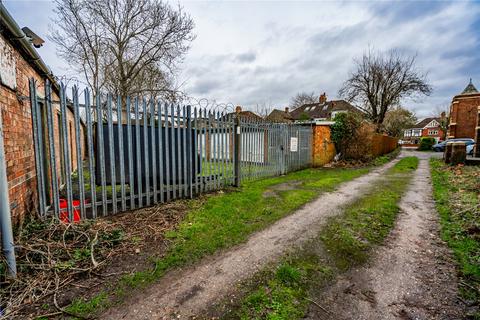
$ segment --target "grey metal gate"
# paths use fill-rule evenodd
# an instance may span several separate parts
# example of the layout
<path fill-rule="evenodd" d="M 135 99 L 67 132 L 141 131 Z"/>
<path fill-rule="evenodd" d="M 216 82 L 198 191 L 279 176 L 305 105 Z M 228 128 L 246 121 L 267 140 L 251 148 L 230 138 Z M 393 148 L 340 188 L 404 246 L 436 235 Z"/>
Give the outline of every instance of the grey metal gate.
<path fill-rule="evenodd" d="M 254 119 L 245 117 L 241 117 L 239 122 L 241 130 L 240 171 L 242 180 L 250 180 L 262 177 L 285 174 L 289 172 L 305 168 L 310 166 L 312 162 L 312 126 L 308 124 L 282 123 L 272 123 L 259 119 Z"/>
<path fill-rule="evenodd" d="M 30 84 L 36 167 L 39 213 L 43 216 L 51 214 L 63 221 L 70 222 L 139 208 L 180 198 L 192 197 L 198 194 L 222 189 L 230 185 L 236 185 L 243 179 L 248 180 L 283 174 L 309 166 L 311 162 L 312 127 L 300 125 L 272 123 L 240 117 L 234 113 L 228 114 L 135 97 L 123 99 L 109 94 L 93 98 L 87 89 L 81 92 L 75 87 L 71 90 L 71 99 L 67 99 L 67 90 L 63 85 L 53 86 L 47 81 L 41 96 L 37 91 L 37 83 L 32 79 Z"/>

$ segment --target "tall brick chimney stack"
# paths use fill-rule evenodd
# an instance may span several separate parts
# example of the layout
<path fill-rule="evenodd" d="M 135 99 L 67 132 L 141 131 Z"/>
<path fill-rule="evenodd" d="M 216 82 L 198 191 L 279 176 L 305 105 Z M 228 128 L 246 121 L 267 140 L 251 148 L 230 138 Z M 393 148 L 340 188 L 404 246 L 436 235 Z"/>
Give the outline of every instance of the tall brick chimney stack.
<path fill-rule="evenodd" d="M 242 107 L 240 106 L 236 106 L 235 111 L 238 115 L 240 112 L 242 112 Z"/>
<path fill-rule="evenodd" d="M 289 107 L 285 107 L 285 113 L 287 113 L 288 115 L 289 111 Z"/>
<path fill-rule="evenodd" d="M 446 112 L 444 111 L 442 112 L 441 113 L 441 118 L 443 121 L 446 117 Z"/>
<path fill-rule="evenodd" d="M 325 91 L 324 93 L 320 95 L 319 99 L 319 103 L 322 104 L 326 103 L 327 99 Z"/>

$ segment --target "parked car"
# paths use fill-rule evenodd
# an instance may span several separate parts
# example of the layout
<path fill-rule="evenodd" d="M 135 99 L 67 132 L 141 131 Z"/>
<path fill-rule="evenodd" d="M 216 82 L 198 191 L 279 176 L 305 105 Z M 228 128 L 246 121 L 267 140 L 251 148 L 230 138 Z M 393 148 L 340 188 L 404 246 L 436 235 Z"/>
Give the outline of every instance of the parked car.
<path fill-rule="evenodd" d="M 467 145 L 466 150 L 467 155 L 472 156 L 473 156 L 474 151 L 474 147 L 475 145 L 473 144 L 469 144 L 471 145 Z"/>
<path fill-rule="evenodd" d="M 434 145 L 433 145 L 432 149 L 436 152 L 443 152 L 445 149 L 447 141 L 448 142 L 465 142 L 467 146 L 472 145 L 476 142 L 472 139 L 468 138 L 454 138 L 456 139 L 451 139 L 440 142 Z"/>

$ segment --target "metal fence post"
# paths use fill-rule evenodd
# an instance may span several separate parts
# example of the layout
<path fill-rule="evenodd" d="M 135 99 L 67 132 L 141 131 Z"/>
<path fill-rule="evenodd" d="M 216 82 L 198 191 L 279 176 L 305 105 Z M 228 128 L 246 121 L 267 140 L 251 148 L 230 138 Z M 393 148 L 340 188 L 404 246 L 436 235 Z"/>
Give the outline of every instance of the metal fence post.
<path fill-rule="evenodd" d="M 235 178 L 234 185 L 239 188 L 241 181 L 240 177 L 241 171 L 240 173 L 240 168 L 241 154 L 240 156 L 241 148 L 241 132 L 240 119 L 239 115 L 237 115 L 235 120 L 235 124 L 234 128 L 235 132 L 234 147 L 234 168 Z"/>
<path fill-rule="evenodd" d="M 8 184 L 6 170 L 6 163 L 4 145 L 4 138 L 2 116 L 0 109 L 0 225 L 2 236 L 2 245 L 3 253 L 7 263 L 9 277 L 16 278 L 17 272 L 12 229 L 10 207 L 8 192 Z"/>

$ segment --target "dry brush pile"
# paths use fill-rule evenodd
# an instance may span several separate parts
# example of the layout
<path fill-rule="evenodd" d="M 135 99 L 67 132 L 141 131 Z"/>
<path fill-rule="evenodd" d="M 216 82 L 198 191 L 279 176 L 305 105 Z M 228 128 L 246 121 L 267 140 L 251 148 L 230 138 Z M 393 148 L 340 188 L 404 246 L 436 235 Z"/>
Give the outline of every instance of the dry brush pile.
<path fill-rule="evenodd" d="M 164 233 L 176 227 L 189 208 L 187 200 L 161 205 L 111 217 L 72 224 L 67 224 L 52 220 L 34 220 L 27 223 L 16 235 L 15 244 L 17 260 L 18 276 L 16 280 L 5 278 L 6 261 L 0 261 L 0 297 L 1 295 L 0 317 L 10 318 L 31 313 L 39 315 L 38 310 L 49 301 L 53 306 L 44 309 L 44 317 L 65 314 L 75 316 L 60 305 L 71 301 L 62 301 L 58 298 L 66 289 L 79 288 L 90 289 L 84 283 L 90 284 L 87 279 L 98 278 L 95 285 L 102 284 L 106 278 L 120 274 L 132 272 L 128 265 L 115 274 L 110 273 L 109 266 L 114 259 L 119 259 L 122 255 L 137 254 L 143 251 L 158 249 L 156 253 L 161 254 L 162 248 L 166 247 Z"/>

